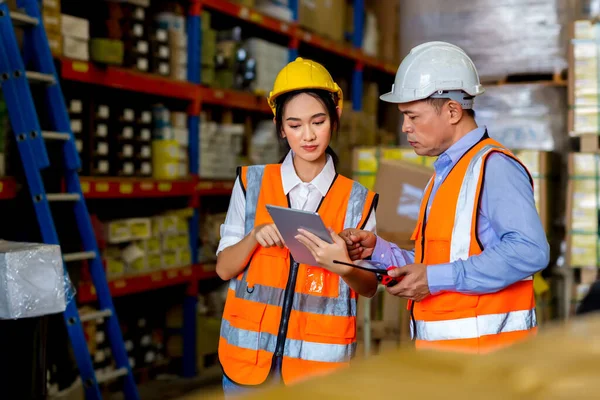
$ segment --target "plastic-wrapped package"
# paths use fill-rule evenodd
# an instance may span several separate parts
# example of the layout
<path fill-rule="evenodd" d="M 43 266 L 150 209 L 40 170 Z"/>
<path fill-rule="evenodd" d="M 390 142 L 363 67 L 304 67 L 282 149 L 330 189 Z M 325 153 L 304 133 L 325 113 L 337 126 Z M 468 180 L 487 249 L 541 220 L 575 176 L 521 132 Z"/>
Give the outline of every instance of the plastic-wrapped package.
<path fill-rule="evenodd" d="M 476 120 L 479 126 L 486 125 L 490 136 L 511 149 L 526 149 L 550 151 L 559 150 L 565 145 L 566 129 L 566 88 L 544 84 L 513 84 L 498 86 L 488 86 L 484 94 L 476 98 L 475 102 Z"/>
<path fill-rule="evenodd" d="M 0 241 L 0 319 L 16 319 L 33 317 L 64 312 L 67 303 L 73 298 L 74 292 L 67 274 L 64 272 L 60 247 L 56 245 L 4 241 Z"/>
<path fill-rule="evenodd" d="M 425 42 L 437 40 L 447 41 L 464 49 L 473 60 L 483 80 L 495 79 L 515 74 L 536 74 L 560 72 L 568 67 L 567 57 L 569 22 L 573 14 L 572 0 L 405 0 L 401 2 L 400 21 L 401 55 L 406 55 L 412 47 Z"/>

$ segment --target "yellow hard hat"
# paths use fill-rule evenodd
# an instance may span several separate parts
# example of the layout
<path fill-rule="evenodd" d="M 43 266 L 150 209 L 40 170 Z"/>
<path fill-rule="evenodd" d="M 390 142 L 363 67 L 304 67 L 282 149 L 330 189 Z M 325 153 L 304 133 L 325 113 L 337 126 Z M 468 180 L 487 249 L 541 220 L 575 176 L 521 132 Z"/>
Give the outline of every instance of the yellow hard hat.
<path fill-rule="evenodd" d="M 275 80 L 273 88 L 268 97 L 268 103 L 275 116 L 276 110 L 275 100 L 279 95 L 296 90 L 307 89 L 322 89 L 337 94 L 337 106 L 342 108 L 343 100 L 343 94 L 341 89 L 333 80 L 329 72 L 320 64 L 314 61 L 305 59 L 298 57 L 295 61 L 288 63 L 278 74 Z"/>

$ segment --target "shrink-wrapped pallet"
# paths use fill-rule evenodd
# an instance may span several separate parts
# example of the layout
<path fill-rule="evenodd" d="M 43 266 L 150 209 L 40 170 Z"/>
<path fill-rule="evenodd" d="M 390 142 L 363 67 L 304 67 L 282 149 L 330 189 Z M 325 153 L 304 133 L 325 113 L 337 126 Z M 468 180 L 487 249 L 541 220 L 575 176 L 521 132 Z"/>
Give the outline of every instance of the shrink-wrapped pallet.
<path fill-rule="evenodd" d="M 400 29 L 401 53 L 404 57 L 412 47 L 425 42 L 436 40 L 447 41 L 462 48 L 470 55 L 478 69 L 483 80 L 496 79 L 515 74 L 554 74 L 567 68 L 568 27 L 572 14 L 571 0 L 405 0 L 401 2 L 400 19 Z"/>
<path fill-rule="evenodd" d="M 27 318 L 63 312 L 73 293 L 68 276 L 64 274 L 60 246 L 53 245 L 0 241 L 0 319 L 14 319 Z"/>
<path fill-rule="evenodd" d="M 499 86 L 486 86 L 486 92 L 475 99 L 476 120 L 478 124 L 487 126 L 489 135 L 511 149 L 525 149 L 551 151 L 560 149 L 564 145 L 566 128 L 566 88 L 558 86 L 543 84 L 510 84 Z"/>

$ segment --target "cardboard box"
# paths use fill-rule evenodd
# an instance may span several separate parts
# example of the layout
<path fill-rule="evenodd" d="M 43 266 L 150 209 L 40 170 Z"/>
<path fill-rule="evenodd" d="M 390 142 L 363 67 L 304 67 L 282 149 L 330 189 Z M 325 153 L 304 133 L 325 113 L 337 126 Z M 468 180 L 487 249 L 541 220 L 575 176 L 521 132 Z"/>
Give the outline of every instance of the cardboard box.
<path fill-rule="evenodd" d="M 567 264 L 573 267 L 583 267 L 596 266 L 598 262 L 598 189 L 598 173 L 600 166 L 600 155 L 594 154 L 572 153 L 569 157 L 569 175 L 567 205 Z"/>
<path fill-rule="evenodd" d="M 61 15 L 60 10 L 47 9 L 42 10 L 42 21 L 45 29 L 47 33 L 60 34 L 61 32 Z"/>
<path fill-rule="evenodd" d="M 378 235 L 386 239 L 410 248 L 410 238 L 417 222 L 420 204 L 424 189 L 433 173 L 431 168 L 415 165 L 405 161 L 397 160 L 395 161 L 381 161 L 376 176 L 375 190 L 379 195 L 379 202 L 377 210 L 377 225 Z"/>
<path fill-rule="evenodd" d="M 65 14 L 61 14 L 61 31 L 64 36 L 68 36 L 74 38 L 81 39 L 86 41 L 90 39 L 89 25 L 89 21 L 86 19 L 76 17 Z"/>
<path fill-rule="evenodd" d="M 59 33 L 48 31 L 47 32 L 47 36 L 50 48 L 51 51 L 53 56 L 58 57 L 62 56 L 63 54 L 63 42 L 62 35 Z"/>
<path fill-rule="evenodd" d="M 80 39 L 63 35 L 63 55 L 68 58 L 76 60 L 85 61 L 89 61 L 90 58 L 89 53 L 89 48 L 87 40 Z"/>
<path fill-rule="evenodd" d="M 299 0 L 299 23 L 302 27 L 336 41 L 343 41 L 344 37 L 346 6 L 345 0 Z"/>

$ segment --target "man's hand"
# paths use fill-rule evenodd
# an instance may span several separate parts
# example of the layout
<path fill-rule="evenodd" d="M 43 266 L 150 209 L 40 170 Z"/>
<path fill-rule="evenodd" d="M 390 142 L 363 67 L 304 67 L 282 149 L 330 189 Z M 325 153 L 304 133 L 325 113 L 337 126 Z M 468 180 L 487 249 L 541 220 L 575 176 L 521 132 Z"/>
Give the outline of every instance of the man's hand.
<path fill-rule="evenodd" d="M 372 255 L 377 239 L 376 235 L 373 232 L 349 228 L 343 231 L 338 235 L 345 241 L 349 255 L 352 261 L 363 259 Z"/>
<path fill-rule="evenodd" d="M 390 294 L 418 302 L 426 297 L 430 294 L 427 277 L 427 265 L 423 264 L 408 264 L 408 265 L 388 271 L 388 274 L 392 277 L 402 279 L 399 283 L 391 287 L 386 288 L 386 291 Z"/>

